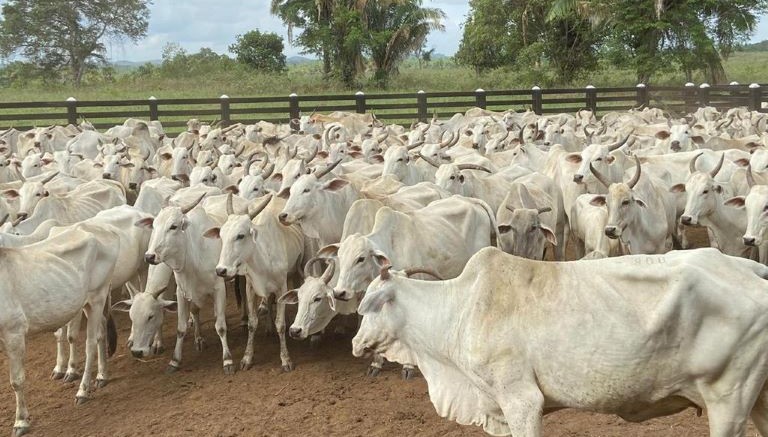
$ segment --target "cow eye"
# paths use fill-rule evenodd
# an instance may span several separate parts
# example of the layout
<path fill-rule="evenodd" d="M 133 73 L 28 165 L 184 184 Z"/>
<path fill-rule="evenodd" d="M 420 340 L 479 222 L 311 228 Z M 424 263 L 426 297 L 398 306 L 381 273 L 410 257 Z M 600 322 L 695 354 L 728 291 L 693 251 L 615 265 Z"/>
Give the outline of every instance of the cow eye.
<path fill-rule="evenodd" d="M 178 228 L 177 225 L 173 224 L 175 225 L 171 225 L 169 229 L 172 230 L 176 230 Z"/>
<path fill-rule="evenodd" d="M 313 299 L 313 303 L 314 302 L 316 303 L 321 301 L 322 300 L 322 296 L 317 296 Z"/>
<path fill-rule="evenodd" d="M 455 180 L 455 176 L 451 175 L 453 176 L 450 176 L 450 180 Z"/>
<path fill-rule="evenodd" d="M 154 317 L 154 315 L 149 315 L 147 319 L 149 321 L 151 321 Z"/>
<path fill-rule="evenodd" d="M 239 234 L 236 236 L 236 240 L 240 240 L 244 239 L 244 234 Z"/>
<path fill-rule="evenodd" d="M 365 261 L 365 257 L 362 256 L 360 257 L 356 260 L 356 263 L 361 263 Z"/>
<path fill-rule="evenodd" d="M 622 206 L 626 206 L 630 204 L 630 201 L 629 200 L 625 200 L 622 202 Z"/>
<path fill-rule="evenodd" d="M 36 193 L 36 197 L 41 197 L 41 194 L 40 193 Z"/>
<path fill-rule="evenodd" d="M 766 205 L 763 210 L 764 211 L 768 211 L 768 205 Z"/>
<path fill-rule="evenodd" d="M 602 161 L 602 158 L 597 158 L 596 161 Z"/>
<path fill-rule="evenodd" d="M 400 158 L 396 161 L 398 162 L 402 162 L 403 160 L 404 159 Z"/>
<path fill-rule="evenodd" d="M 310 191 L 310 189 L 309 188 L 305 188 L 303 192 L 304 193 L 309 193 Z"/>
<path fill-rule="evenodd" d="M 702 194 L 708 194 L 709 190 L 704 190 Z"/>

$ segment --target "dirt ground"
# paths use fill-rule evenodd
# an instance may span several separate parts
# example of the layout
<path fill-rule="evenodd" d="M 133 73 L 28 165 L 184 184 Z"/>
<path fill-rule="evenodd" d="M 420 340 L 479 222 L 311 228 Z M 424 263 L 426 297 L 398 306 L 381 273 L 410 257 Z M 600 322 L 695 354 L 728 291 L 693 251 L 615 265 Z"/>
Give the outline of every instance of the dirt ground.
<path fill-rule="evenodd" d="M 378 378 L 365 377 L 368 360 L 354 358 L 351 354 L 350 336 L 327 335 L 318 348 L 311 349 L 308 342 L 288 342 L 296 369 L 290 373 L 280 371 L 279 346 L 275 338 L 259 335 L 254 368 L 229 376 L 222 374 L 220 342 L 214 331 L 211 311 L 203 311 L 203 334 L 208 346 L 201 354 L 195 350 L 191 333 L 186 338 L 182 371 L 169 376 L 164 373 L 174 340 L 175 316 L 166 317 L 164 331 L 167 351 L 161 356 L 141 361 L 132 358 L 124 345 L 129 333 L 129 320 L 126 314 L 116 313 L 120 347 L 110 362 L 110 384 L 92 393 L 92 400 L 78 407 L 73 400 L 78 386 L 48 379 L 56 358 L 53 334 L 32 335 L 28 340 L 27 359 L 27 398 L 31 415 L 33 436 L 208 436 L 223 437 L 246 436 L 485 436 L 480 428 L 459 425 L 439 417 L 430 403 L 424 379 L 401 381 L 399 367 L 389 364 Z M 688 437 L 708 435 L 706 415 L 697 418 L 694 410 L 690 409 L 677 415 L 637 424 L 627 423 L 617 417 L 567 410 L 552 414 L 544 418 L 544 436 L 598 436 L 609 437 L 660 436 Z M 242 358 L 246 337 L 240 328 L 238 311 L 232 302 L 228 314 L 229 342 L 236 360 Z M 0 384 L 0 417 L 8 433 L 13 424 L 14 408 L 13 393 L 8 383 Z M 751 425 L 747 436 L 758 435 Z"/>

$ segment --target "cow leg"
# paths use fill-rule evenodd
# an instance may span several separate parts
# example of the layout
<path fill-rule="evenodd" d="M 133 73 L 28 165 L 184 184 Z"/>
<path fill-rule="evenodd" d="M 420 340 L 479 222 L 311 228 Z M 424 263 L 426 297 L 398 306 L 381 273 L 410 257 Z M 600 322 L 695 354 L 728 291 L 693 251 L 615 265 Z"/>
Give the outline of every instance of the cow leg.
<path fill-rule="evenodd" d="M 710 437 L 744 437 L 746 433 L 747 421 L 747 415 L 755 409 L 757 396 L 763 394 L 756 390 L 749 389 L 756 386 L 763 388 L 755 382 L 758 377 L 762 377 L 762 383 L 765 379 L 765 375 L 761 372 L 752 372 L 752 374 L 726 374 L 716 383 L 716 387 L 706 387 L 701 390 L 707 410 L 710 432 Z M 733 387 L 740 387 L 735 391 Z"/>
<path fill-rule="evenodd" d="M 570 233 L 569 227 L 560 221 L 556 226 L 556 235 L 559 244 L 555 248 L 555 255 L 556 261 L 564 261 L 566 252 L 567 241 L 567 237 Z"/>
<path fill-rule="evenodd" d="M 97 365 L 96 388 L 102 388 L 106 386 L 108 382 L 108 371 L 107 360 L 108 358 L 107 319 L 105 315 L 98 329 L 97 338 Z"/>
<path fill-rule="evenodd" d="M 244 304 L 246 308 L 248 317 L 247 322 L 248 336 L 246 348 L 240 364 L 240 370 L 247 370 L 252 366 L 254 350 L 254 344 L 257 327 L 259 322 L 255 303 L 256 299 L 256 294 L 250 284 L 246 288 L 246 296 Z"/>
<path fill-rule="evenodd" d="M 762 392 L 759 395 L 751 411 L 751 417 L 757 429 L 762 437 L 768 437 L 768 391 L 764 385 Z"/>
<path fill-rule="evenodd" d="M 231 353 L 228 345 L 227 336 L 226 313 L 226 289 L 223 281 L 219 281 L 219 285 L 216 287 L 214 299 L 214 311 L 216 315 L 215 327 L 221 341 L 223 357 L 223 365 L 224 373 L 231 376 L 235 371 Z"/>
<path fill-rule="evenodd" d="M 188 329 L 189 309 L 189 302 L 184 298 L 182 294 L 177 292 L 178 299 L 177 300 L 177 335 L 176 342 L 172 358 L 166 369 L 166 373 L 174 373 L 179 370 L 182 359 L 182 349 L 184 338 Z"/>
<path fill-rule="evenodd" d="M 76 395 L 76 404 L 81 404 L 88 400 L 88 395 L 90 391 L 91 374 L 93 373 L 93 363 L 97 356 L 97 349 L 103 341 L 103 333 L 102 327 L 104 326 L 103 315 L 104 302 L 107 291 L 99 298 L 91 300 L 85 307 L 87 313 L 85 365 L 79 389 Z M 104 353 L 105 362 L 106 364 L 106 353 Z"/>
<path fill-rule="evenodd" d="M 373 359 L 367 371 L 367 376 L 374 377 L 378 376 L 382 369 L 384 362 L 384 357 L 378 354 L 374 354 Z"/>
<path fill-rule="evenodd" d="M 82 376 L 77 371 L 77 353 L 76 346 L 79 339 L 81 324 L 83 316 L 83 312 L 79 312 L 67 325 L 67 340 L 69 344 L 69 359 L 66 373 L 63 379 L 64 382 L 74 382 Z"/>
<path fill-rule="evenodd" d="M 195 305 L 194 303 L 190 303 L 191 307 L 191 316 L 192 324 L 194 328 L 194 340 L 197 352 L 203 352 L 205 345 L 205 341 L 201 334 L 200 323 L 200 315 L 199 317 L 200 308 Z"/>
<path fill-rule="evenodd" d="M 540 437 L 541 433 L 542 419 L 544 400 L 544 396 L 535 386 L 531 387 L 526 385 L 518 388 L 513 386 L 504 391 L 506 393 L 511 393 L 513 397 L 500 399 L 499 404 L 502 410 L 512 436 Z"/>
<path fill-rule="evenodd" d="M 162 334 L 161 329 L 158 329 L 158 330 L 155 334 L 152 346 L 152 352 L 155 356 L 156 355 L 162 354 L 165 350 L 163 346 L 162 339 Z"/>
<path fill-rule="evenodd" d="M 30 427 L 29 420 L 29 415 L 24 392 L 25 374 L 24 370 L 25 346 L 25 336 L 23 330 L 19 332 L 6 332 L 3 338 L 9 368 L 10 382 L 16 398 L 16 407 L 15 420 L 13 428 L 13 435 L 16 437 L 22 436 L 28 432 Z"/>
<path fill-rule="evenodd" d="M 55 335 L 57 346 L 57 353 L 56 364 L 53 370 L 51 375 L 51 379 L 56 380 L 62 379 L 65 374 L 66 339 L 64 329 L 63 327 L 56 330 L 54 335 Z"/>
<path fill-rule="evenodd" d="M 236 276 L 234 282 L 235 293 L 241 312 L 240 326 L 248 333 L 249 327 L 249 317 L 250 319 L 249 309 L 247 305 L 249 297 L 248 294 L 249 285 L 247 279 L 240 276 Z"/>
<path fill-rule="evenodd" d="M 288 372 L 292 371 L 294 367 L 288 352 L 285 334 L 286 327 L 285 324 L 285 311 L 286 305 L 278 302 L 277 307 L 277 314 L 275 320 L 275 328 L 276 328 L 280 343 L 280 355 L 283 371 Z M 285 284 L 282 293 L 286 293 L 287 291 Z"/>

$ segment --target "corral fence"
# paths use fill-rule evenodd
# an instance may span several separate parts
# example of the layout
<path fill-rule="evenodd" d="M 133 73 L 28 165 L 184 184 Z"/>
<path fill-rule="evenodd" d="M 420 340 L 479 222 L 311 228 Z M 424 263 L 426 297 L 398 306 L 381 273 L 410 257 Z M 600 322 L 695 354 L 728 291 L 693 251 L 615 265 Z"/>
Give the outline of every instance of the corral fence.
<path fill-rule="evenodd" d="M 729 85 L 687 84 L 683 86 L 658 86 L 641 84 L 631 87 L 598 88 L 590 85 L 584 88 L 559 88 L 545 89 L 535 86 L 529 90 L 478 90 L 467 92 L 366 93 L 303 96 L 295 94 L 278 97 L 236 97 L 163 99 L 79 101 L 73 97 L 63 101 L 19 102 L 0 102 L 0 126 L 24 129 L 55 124 L 75 124 L 83 117 L 100 129 L 109 128 L 130 117 L 161 121 L 164 127 L 170 132 L 181 130 L 188 119 L 218 120 L 225 125 L 238 122 L 250 124 L 261 120 L 274 123 L 288 123 L 300 117 L 300 113 L 343 111 L 360 113 L 373 112 L 379 120 L 409 125 L 413 121 L 427 121 L 431 116 L 447 117 L 474 107 L 497 111 L 530 109 L 539 115 L 590 109 L 597 114 L 645 106 L 658 107 L 678 115 L 695 111 L 698 106 L 714 106 L 721 110 L 744 105 L 751 110 L 768 112 L 760 108 L 767 97 L 768 86 L 759 84 L 743 85 L 733 82 Z"/>

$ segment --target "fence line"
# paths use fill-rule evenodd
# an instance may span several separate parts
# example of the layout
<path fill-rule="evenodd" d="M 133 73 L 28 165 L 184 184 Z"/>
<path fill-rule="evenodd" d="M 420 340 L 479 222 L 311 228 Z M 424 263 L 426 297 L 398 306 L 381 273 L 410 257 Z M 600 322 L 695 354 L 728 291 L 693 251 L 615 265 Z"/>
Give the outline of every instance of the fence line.
<path fill-rule="evenodd" d="M 530 109 L 539 114 L 577 111 L 581 109 L 589 109 L 597 113 L 643 106 L 659 107 L 675 114 L 690 112 L 701 106 L 714 106 L 720 109 L 742 106 L 759 111 L 766 98 L 767 86 L 759 84 L 741 85 L 734 82 L 729 85 L 687 84 L 680 87 L 644 85 L 629 87 L 597 88 L 590 85 L 584 88 L 559 88 L 545 89 L 535 86 L 528 90 L 500 90 L 486 91 L 482 89 L 467 92 L 365 93 L 302 96 L 295 94 L 276 97 L 240 97 L 161 99 L 150 97 L 146 100 L 120 100 L 78 101 L 73 96 L 64 101 L 20 102 L 0 102 L 0 126 L 27 130 L 35 125 L 76 124 L 80 118 L 86 118 L 98 128 L 108 128 L 130 117 L 160 120 L 166 128 L 182 128 L 189 118 L 218 119 L 225 125 L 238 122 L 251 123 L 261 120 L 276 123 L 291 123 L 303 113 L 341 111 L 361 113 L 374 112 L 379 119 L 406 124 L 416 120 L 425 121 L 433 114 L 444 117 L 475 107 L 496 111 Z"/>

